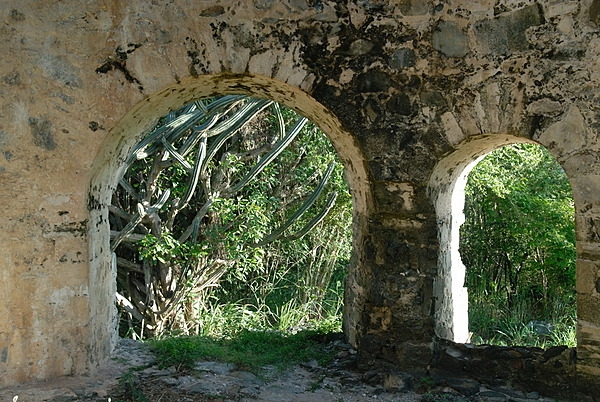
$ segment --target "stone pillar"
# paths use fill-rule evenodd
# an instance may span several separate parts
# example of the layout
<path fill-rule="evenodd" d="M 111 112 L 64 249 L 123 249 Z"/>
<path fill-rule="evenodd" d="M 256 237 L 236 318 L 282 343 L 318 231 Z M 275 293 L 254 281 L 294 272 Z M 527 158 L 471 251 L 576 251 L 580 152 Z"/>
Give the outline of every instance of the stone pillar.
<path fill-rule="evenodd" d="M 597 381 L 600 373 L 600 292 L 600 166 L 595 161 L 600 148 L 593 130 L 589 127 L 580 107 L 571 104 L 555 122 L 539 133 L 537 140 L 548 148 L 563 166 L 571 184 L 575 206 L 577 253 L 577 277 L 576 281 L 578 326 L 577 327 L 577 379 L 579 391 L 586 395 L 600 395 L 600 386 Z"/>
<path fill-rule="evenodd" d="M 375 184 L 376 201 L 380 207 L 379 213 L 369 216 L 363 243 L 358 245 L 363 248 L 363 259 L 360 265 L 351 271 L 346 286 L 346 331 L 352 344 L 358 348 L 364 359 L 378 358 L 401 364 L 407 369 L 424 370 L 431 357 L 431 345 L 433 334 L 432 278 L 436 268 L 437 248 L 437 236 L 434 216 L 425 197 L 425 189 L 422 185 L 405 182 L 380 182 Z"/>
<path fill-rule="evenodd" d="M 597 195 L 600 188 L 600 175 L 591 175 L 573 179 L 572 184 L 576 202 L 576 228 L 578 257 L 577 262 L 577 313 L 578 317 L 577 336 L 577 379 L 579 391 L 596 395 L 600 395 L 600 385 L 597 380 L 600 376 L 600 315 L 600 212 L 598 208 L 600 204 Z"/>

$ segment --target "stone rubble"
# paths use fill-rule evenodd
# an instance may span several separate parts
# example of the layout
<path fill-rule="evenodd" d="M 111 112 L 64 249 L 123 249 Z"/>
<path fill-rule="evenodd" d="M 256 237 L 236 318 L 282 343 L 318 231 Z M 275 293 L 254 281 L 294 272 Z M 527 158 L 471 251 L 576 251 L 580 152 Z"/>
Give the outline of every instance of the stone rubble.
<path fill-rule="evenodd" d="M 284 401 L 307 402 L 338 401 L 352 402 L 363 401 L 441 401 L 524 402 L 528 401 L 547 402 L 555 401 L 536 392 L 524 392 L 505 387 L 490 387 L 470 379 L 465 379 L 422 376 L 378 368 L 366 369 L 359 363 L 356 351 L 338 339 L 323 346 L 338 351 L 335 360 L 326 367 L 321 367 L 314 361 L 298 365 L 282 373 L 275 367 L 267 366 L 258 374 L 238 369 L 234 364 L 214 361 L 202 361 L 197 363 L 194 370 L 180 373 L 175 367 L 159 368 L 147 345 L 128 339 L 121 339 L 111 359 L 103 363 L 95 375 L 86 377 L 65 377 L 51 381 L 25 384 L 15 387 L 0 389 L 0 401 L 27 402 L 63 402 L 80 401 L 95 402 L 138 401 Z"/>

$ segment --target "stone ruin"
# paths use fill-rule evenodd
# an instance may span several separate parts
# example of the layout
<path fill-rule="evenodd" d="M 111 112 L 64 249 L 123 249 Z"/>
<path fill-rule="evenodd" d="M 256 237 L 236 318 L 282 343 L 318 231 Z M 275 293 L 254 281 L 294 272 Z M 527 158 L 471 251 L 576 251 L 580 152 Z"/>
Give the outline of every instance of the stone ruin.
<path fill-rule="evenodd" d="M 115 267 L 109 248 L 108 206 L 129 149 L 160 117 L 194 99 L 226 94 L 246 94 L 273 99 L 297 110 L 319 125 L 332 141 L 345 165 L 354 200 L 354 253 L 345 295 L 345 334 L 365 359 L 379 360 L 406 370 L 461 373 L 532 384 L 570 394 L 600 395 L 600 123 L 600 0 L 235 0 L 89 0 L 82 2 L 35 0 L 4 0 L 0 13 L 0 51 L 0 199 L 4 207 L 0 224 L 0 292 L 3 296 L 0 325 L 0 386 L 40 379 L 92 372 L 97 364 L 108 356 L 116 342 Z M 467 345 L 465 274 L 456 245 L 461 216 L 460 191 L 470 168 L 482 156 L 496 148 L 518 142 L 534 142 L 546 147 L 562 165 L 572 185 L 576 209 L 578 348 L 533 352 L 524 348 L 492 349 Z"/>

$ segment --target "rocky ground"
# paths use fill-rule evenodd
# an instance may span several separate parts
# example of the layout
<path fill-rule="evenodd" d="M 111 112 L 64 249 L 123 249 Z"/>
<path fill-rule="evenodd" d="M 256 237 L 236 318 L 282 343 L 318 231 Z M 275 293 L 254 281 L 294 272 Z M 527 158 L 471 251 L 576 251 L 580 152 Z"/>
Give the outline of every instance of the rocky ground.
<path fill-rule="evenodd" d="M 382 401 L 423 401 L 427 402 L 476 401 L 502 402 L 507 401 L 521 402 L 530 401 L 549 402 L 555 399 L 545 398 L 534 392 L 527 393 L 507 388 L 491 388 L 472 380 L 443 378 L 419 377 L 399 372 L 383 372 L 376 370 L 358 370 L 356 363 L 356 354 L 350 347 L 339 340 L 327 343 L 322 347 L 337 350 L 337 357 L 328 367 L 321 367 L 315 362 L 298 365 L 282 373 L 273 367 L 264 367 L 262 372 L 257 374 L 237 369 L 233 364 L 209 361 L 198 362 L 194 370 L 181 372 L 174 367 L 160 370 L 154 363 L 154 357 L 145 345 L 131 340 L 121 340 L 112 358 L 103 364 L 94 376 L 84 377 L 67 377 L 40 383 L 32 383 L 0 390 L 0 401 L 27 402 L 51 401 L 56 402 L 78 401 L 103 402 L 112 401 L 134 402 L 151 401 L 171 402 L 212 401 L 271 401 L 320 402 L 331 401 L 348 402 L 373 400 Z"/>

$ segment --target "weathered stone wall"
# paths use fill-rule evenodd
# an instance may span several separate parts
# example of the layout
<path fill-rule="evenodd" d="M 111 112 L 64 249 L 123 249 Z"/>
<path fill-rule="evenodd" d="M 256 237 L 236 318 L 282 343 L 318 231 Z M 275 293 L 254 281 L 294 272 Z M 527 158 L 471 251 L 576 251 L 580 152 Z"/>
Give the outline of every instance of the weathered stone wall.
<path fill-rule="evenodd" d="M 582 386 L 579 393 L 577 388 L 576 373 L 576 349 L 563 346 L 556 346 L 543 350 L 539 348 L 511 347 L 505 347 L 484 345 L 454 344 L 448 341 L 440 340 L 435 343 L 433 357 L 430 367 L 430 374 L 444 378 L 465 378 L 474 379 L 479 382 L 494 386 L 509 384 L 514 387 L 526 391 L 537 390 L 562 400 L 585 400 L 585 396 L 597 396 L 596 390 Z"/>
<path fill-rule="evenodd" d="M 595 383 L 600 374 L 600 234 L 599 118 L 598 107 L 600 1 L 594 0 L 496 0 L 462 1 L 360 0 L 352 1 L 284 0 L 195 1 L 189 0 L 97 0 L 79 1 L 5 0 L 0 11 L 0 153 L 0 200 L 4 207 L 0 226 L 1 306 L 0 335 L 0 384 L 86 371 L 107 354 L 114 339 L 113 270 L 107 246 L 106 205 L 128 147 L 161 115 L 191 99 L 221 93 L 247 93 L 270 97 L 300 110 L 323 127 L 346 162 L 356 199 L 355 256 L 346 291 L 346 333 L 361 352 L 415 368 L 423 368 L 431 358 L 431 340 L 435 333 L 451 333 L 452 312 L 440 309 L 449 294 L 440 252 L 444 247 L 434 205 L 437 196 L 453 186 L 453 173 L 431 175 L 440 161 L 475 138 L 509 136 L 546 145 L 564 167 L 573 185 L 577 215 L 579 340 L 577 370 L 581 383 Z M 464 153 L 464 164 L 488 151 L 484 146 Z"/>

